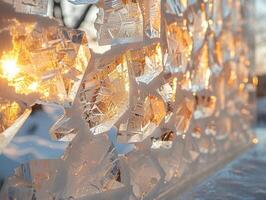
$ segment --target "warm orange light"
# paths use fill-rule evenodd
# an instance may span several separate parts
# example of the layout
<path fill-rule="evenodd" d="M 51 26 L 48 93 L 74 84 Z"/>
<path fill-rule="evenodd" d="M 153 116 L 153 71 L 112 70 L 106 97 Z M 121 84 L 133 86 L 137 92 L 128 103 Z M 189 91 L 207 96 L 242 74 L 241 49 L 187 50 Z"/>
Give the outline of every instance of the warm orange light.
<path fill-rule="evenodd" d="M 10 80 L 14 78 L 15 78 L 15 77 L 20 71 L 21 70 L 17 67 L 16 60 L 14 59 L 5 59 L 7 60 L 2 60 L 1 63 L 2 72 L 4 77 L 8 78 Z"/>

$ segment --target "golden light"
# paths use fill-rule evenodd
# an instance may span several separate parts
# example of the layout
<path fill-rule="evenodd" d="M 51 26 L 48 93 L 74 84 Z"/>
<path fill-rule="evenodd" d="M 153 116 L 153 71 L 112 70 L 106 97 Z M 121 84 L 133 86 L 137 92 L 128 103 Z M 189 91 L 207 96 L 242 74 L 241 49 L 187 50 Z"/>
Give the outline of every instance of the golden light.
<path fill-rule="evenodd" d="M 34 82 L 30 85 L 29 85 L 28 89 L 32 91 L 36 91 L 38 87 L 39 86 L 37 82 Z"/>
<path fill-rule="evenodd" d="M 1 61 L 1 65 L 3 76 L 9 79 L 9 80 L 14 78 L 20 71 L 21 70 L 17 67 L 16 60 L 14 59 L 6 59 Z"/>
<path fill-rule="evenodd" d="M 254 76 L 252 80 L 253 84 L 255 87 L 258 86 L 258 77 L 256 76 Z"/>
<path fill-rule="evenodd" d="M 252 143 L 254 144 L 256 144 L 260 141 L 256 138 L 253 138 Z"/>
<path fill-rule="evenodd" d="M 241 83 L 239 86 L 239 91 L 242 92 L 244 90 L 245 86 L 245 84 Z"/>

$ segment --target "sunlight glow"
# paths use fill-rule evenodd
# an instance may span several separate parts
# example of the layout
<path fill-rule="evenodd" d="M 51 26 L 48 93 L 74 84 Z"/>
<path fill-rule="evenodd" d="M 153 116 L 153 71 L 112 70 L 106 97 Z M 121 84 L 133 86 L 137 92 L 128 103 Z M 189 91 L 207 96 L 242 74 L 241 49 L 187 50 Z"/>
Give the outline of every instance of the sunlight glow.
<path fill-rule="evenodd" d="M 21 70 L 17 67 L 16 60 L 12 59 L 8 59 L 6 60 L 2 60 L 1 63 L 1 67 L 3 72 L 3 76 L 9 79 L 9 80 L 15 78 L 15 77 L 20 71 Z"/>

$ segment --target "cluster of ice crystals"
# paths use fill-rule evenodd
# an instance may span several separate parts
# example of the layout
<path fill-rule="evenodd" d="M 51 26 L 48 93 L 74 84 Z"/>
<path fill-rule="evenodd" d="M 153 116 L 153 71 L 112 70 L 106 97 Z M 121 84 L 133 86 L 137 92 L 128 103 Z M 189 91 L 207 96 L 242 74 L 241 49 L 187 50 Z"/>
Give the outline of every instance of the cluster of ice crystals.
<path fill-rule="evenodd" d="M 4 148 L 29 116 L 31 105 L 37 101 L 61 104 L 66 112 L 50 129 L 52 137 L 58 140 L 71 141 L 62 158 L 31 161 L 16 169 L 13 175 L 6 180 L 0 194 L 0 199 L 87 199 L 166 199 L 168 194 L 179 188 L 183 182 L 193 178 L 251 143 L 253 135 L 250 129 L 251 120 L 254 109 L 250 97 L 256 85 L 252 81 L 245 31 L 240 21 L 244 23 L 243 10 L 245 6 L 245 1 L 210 0 L 208 1 L 184 0 L 68 0 L 74 4 L 84 4 L 97 3 L 99 10 L 95 24 L 98 45 L 111 45 L 110 50 L 102 54 L 95 54 L 88 48 L 86 34 L 82 31 L 52 25 L 47 27 L 36 24 L 14 23 L 10 28 L 14 49 L 3 54 L 0 65 L 0 140 L 0 149 Z M 17 12 L 44 15 L 48 5 L 47 1 L 16 1 L 12 2 Z"/>
<path fill-rule="evenodd" d="M 14 123 L 19 123 L 20 120 L 24 121 L 26 120 L 20 115 L 29 116 L 23 112 L 27 113 L 30 107 L 36 100 L 40 100 L 44 102 L 55 102 L 60 103 L 66 106 L 70 106 L 73 102 L 75 98 L 86 68 L 90 59 L 90 51 L 86 46 L 86 36 L 84 32 L 77 30 L 72 30 L 62 27 L 51 26 L 47 27 L 41 27 L 36 24 L 20 23 L 17 22 L 9 28 L 12 35 L 13 49 L 12 51 L 4 54 L 1 59 L 1 75 L 0 79 L 2 84 L 1 91 L 1 127 L 0 131 L 11 132 L 6 130 Z M 58 133 L 53 133 L 58 139 L 64 136 Z M 13 135 L 12 132 L 7 135 Z M 15 130 L 18 130 L 18 126 Z"/>
<path fill-rule="evenodd" d="M 3 69 L 3 76 L 10 79 L 8 84 L 15 88 L 16 93 L 23 94 L 40 93 L 41 99 L 46 100 L 50 100 L 58 102 L 70 102 L 74 100 L 78 88 L 90 58 L 90 51 L 86 46 L 86 34 L 77 30 L 68 30 L 68 28 L 51 26 L 47 27 L 39 27 L 38 25 L 24 24 L 14 25 L 11 30 L 13 38 L 13 50 L 11 54 L 3 56 L 3 63 L 14 58 L 15 66 L 13 67 L 17 69 L 17 73 L 9 77 L 9 74 L 5 75 L 5 69 Z"/>
<path fill-rule="evenodd" d="M 83 110 L 83 117 L 93 134 L 97 134 L 108 131 L 127 109 L 129 101 L 129 78 L 128 65 L 124 55 L 122 55 L 109 62 L 105 64 L 103 60 L 100 59 L 99 62 L 101 62 L 99 66 L 96 66 L 96 71 L 88 74 L 84 78 L 81 84 L 81 89 L 79 95 Z"/>

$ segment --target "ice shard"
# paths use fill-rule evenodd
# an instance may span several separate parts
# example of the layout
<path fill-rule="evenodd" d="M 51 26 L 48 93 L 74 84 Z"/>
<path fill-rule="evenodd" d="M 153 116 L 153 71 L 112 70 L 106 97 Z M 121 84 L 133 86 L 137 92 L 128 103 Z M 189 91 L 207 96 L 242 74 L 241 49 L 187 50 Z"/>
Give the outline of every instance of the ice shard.
<path fill-rule="evenodd" d="M 140 82 L 148 84 L 149 83 L 155 78 L 163 71 L 162 54 L 162 50 L 160 44 L 153 44 L 155 45 L 148 46 L 141 49 L 138 49 L 130 51 L 130 56 L 128 59 L 130 60 L 131 66 L 134 72 L 134 76 L 136 77 L 137 82 Z"/>
<path fill-rule="evenodd" d="M 128 107 L 129 99 L 129 89 L 130 91 L 128 64 L 125 56 L 121 55 L 106 63 L 102 63 L 98 66 L 96 71 L 85 76 L 81 88 L 80 92 L 79 97 L 82 107 L 83 113 L 82 115 L 88 126 L 94 134 L 98 134 L 109 130 L 116 122 L 126 111 Z"/>
<path fill-rule="evenodd" d="M 113 45 L 129 43 L 137 42 L 142 41 L 143 37 L 143 19 L 140 7 L 138 2 L 133 0 L 128 1 L 118 0 L 113 0 L 107 1 L 101 0 L 99 3 L 100 6 L 98 15 L 95 23 L 95 27 L 98 31 L 98 40 L 100 45 Z"/>
<path fill-rule="evenodd" d="M 143 28 L 145 35 L 149 37 L 150 38 L 158 38 L 160 37 L 161 25 L 161 1 L 159 0 L 145 0 L 140 2 L 141 6 L 143 15 L 143 22 L 144 28 Z"/>

